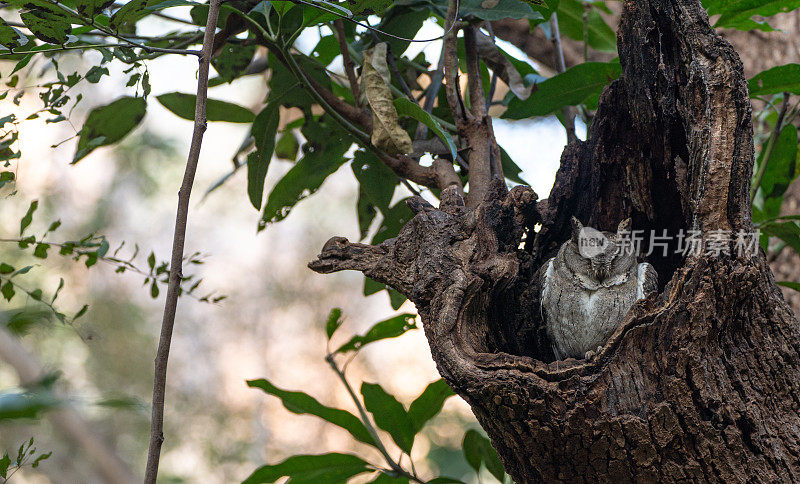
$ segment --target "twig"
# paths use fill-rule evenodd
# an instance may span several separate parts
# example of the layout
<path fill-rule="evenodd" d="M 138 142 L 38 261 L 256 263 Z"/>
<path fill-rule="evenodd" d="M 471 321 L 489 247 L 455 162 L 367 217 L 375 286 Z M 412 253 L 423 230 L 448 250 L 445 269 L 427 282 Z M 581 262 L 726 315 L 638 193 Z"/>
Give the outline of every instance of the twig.
<path fill-rule="evenodd" d="M 442 49 L 440 55 L 437 68 L 431 76 L 430 84 L 425 93 L 425 101 L 423 106 L 423 110 L 430 114 L 432 111 L 444 78 L 445 50 L 445 44 L 443 43 Z M 427 125 L 419 121 L 415 136 L 415 140 L 420 140 L 425 139 L 427 132 Z"/>
<path fill-rule="evenodd" d="M 549 21 L 551 32 L 551 41 L 554 48 L 555 65 L 558 73 L 562 73 L 566 70 L 563 51 L 558 24 L 557 15 L 554 11 Z M 563 111 L 565 119 L 565 127 L 567 134 L 568 144 L 578 140 L 577 139 L 575 128 L 574 114 L 569 107 L 564 107 Z"/>
<path fill-rule="evenodd" d="M 352 387 L 347 380 L 345 375 L 336 363 L 332 354 L 328 354 L 325 358 L 329 365 L 343 384 L 355 405 L 359 413 L 360 418 L 364 424 L 374 441 L 378 450 L 384 458 L 392 471 L 403 477 L 421 484 L 426 483 L 420 479 L 415 475 L 408 472 L 399 465 L 389 454 L 382 442 L 374 426 L 370 420 L 363 405 L 355 393 Z"/>
<path fill-rule="evenodd" d="M 215 30 L 222 0 L 209 0 L 209 10 L 201 55 L 199 61 L 198 82 L 195 111 L 194 129 L 185 172 L 178 196 L 178 204 L 170 267 L 171 268 L 160 337 L 155 363 L 152 415 L 147 465 L 144 483 L 156 484 L 161 447 L 164 439 L 163 430 L 164 404 L 168 359 L 176 312 L 178 298 L 182 276 L 182 264 L 190 196 L 196 171 L 204 133 L 206 129 L 206 111 L 209 68 Z"/>
<path fill-rule="evenodd" d="M 319 3 L 308 2 L 304 0 L 289 0 L 293 3 L 309 6 L 327 12 L 361 27 L 365 28 L 374 33 L 378 33 L 385 36 L 406 42 L 421 43 L 429 43 L 444 38 L 449 32 L 449 28 L 443 35 L 432 38 L 422 39 L 408 38 L 396 35 L 373 27 L 366 23 L 360 22 L 347 15 L 342 12 L 326 8 Z M 458 0 L 456 2 L 458 5 Z M 452 29 L 452 24 L 450 28 Z"/>
<path fill-rule="evenodd" d="M 202 54 L 198 51 L 184 51 L 177 49 L 172 49 L 153 47 L 131 40 L 114 31 L 95 22 L 94 19 L 83 16 L 78 12 L 56 1 L 47 1 L 52 5 L 67 14 L 91 26 L 109 36 L 116 38 L 121 41 L 127 43 L 132 47 L 137 47 L 143 49 L 149 53 L 159 52 L 164 53 L 173 53 L 198 55 Z"/>
<path fill-rule="evenodd" d="M 346 73 L 356 105 L 359 105 L 360 93 L 358 79 L 355 73 L 355 68 L 354 63 L 350 55 L 345 33 L 344 28 L 344 24 L 341 18 L 334 20 L 334 25 L 342 56 L 344 69 Z"/>
<path fill-rule="evenodd" d="M 399 69 L 394 56 L 389 45 L 387 45 L 387 63 L 392 73 L 397 79 L 400 85 L 405 96 L 409 98 L 412 102 L 416 102 L 413 94 L 411 90 L 407 84 Z M 373 31 L 373 35 L 377 38 L 377 37 Z"/>
<path fill-rule="evenodd" d="M 0 53 L 0 57 L 13 55 L 26 54 L 31 54 L 62 51 L 77 50 L 84 50 L 98 48 L 117 48 L 121 47 L 134 48 L 142 48 L 149 53 L 155 53 L 153 52 L 186 55 L 195 55 L 199 56 L 202 52 L 194 50 L 175 49 L 151 47 L 146 47 L 133 46 L 129 43 L 116 43 L 114 44 L 104 43 L 98 44 L 91 44 L 64 46 L 52 48 L 26 51 L 16 51 L 4 53 Z"/>
<path fill-rule="evenodd" d="M 762 161 L 759 166 L 750 189 L 750 200 L 751 204 L 755 198 L 759 188 L 762 182 L 776 141 L 783 127 L 783 121 L 788 108 L 790 95 L 788 92 L 783 92 L 783 101 L 773 130 L 769 138 L 764 152 L 761 157 Z"/>
<path fill-rule="evenodd" d="M 444 38 L 444 64 L 446 96 L 457 127 L 462 120 L 466 119 L 467 113 L 460 98 L 459 71 L 457 53 L 457 37 L 458 29 L 454 28 L 457 19 L 458 9 L 458 4 L 457 0 L 450 0 L 448 6 L 447 16 L 445 25 L 447 26 L 447 33 Z"/>

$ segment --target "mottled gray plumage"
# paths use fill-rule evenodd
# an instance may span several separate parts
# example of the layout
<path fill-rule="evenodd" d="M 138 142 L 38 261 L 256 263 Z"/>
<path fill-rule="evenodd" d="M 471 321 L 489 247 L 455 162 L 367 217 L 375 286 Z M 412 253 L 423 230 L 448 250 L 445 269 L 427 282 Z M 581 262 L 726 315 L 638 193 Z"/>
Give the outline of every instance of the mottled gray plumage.
<path fill-rule="evenodd" d="M 636 254 L 631 250 L 624 250 L 622 242 L 623 233 L 630 231 L 630 219 L 620 222 L 617 233 L 602 232 L 608 243 L 585 258 L 579 249 L 579 236 L 583 227 L 577 219 L 573 218 L 572 238 L 561 246 L 556 256 L 550 259 L 540 272 L 542 292 L 541 305 L 548 333 L 556 359 L 562 359 L 567 357 L 588 358 L 606 342 L 635 301 L 642 298 L 657 288 L 657 275 L 653 267 L 647 262 L 637 264 Z"/>

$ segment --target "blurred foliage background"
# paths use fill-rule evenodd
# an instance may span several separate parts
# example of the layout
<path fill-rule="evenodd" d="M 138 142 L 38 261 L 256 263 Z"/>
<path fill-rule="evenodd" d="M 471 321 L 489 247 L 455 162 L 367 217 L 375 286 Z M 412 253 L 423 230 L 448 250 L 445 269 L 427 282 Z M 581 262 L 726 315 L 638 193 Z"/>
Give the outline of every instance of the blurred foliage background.
<path fill-rule="evenodd" d="M 440 90 L 429 107 L 422 97 L 437 83 L 446 1 L 365 2 L 229 2 L 260 23 L 231 34 L 215 62 L 210 115 L 190 217 L 184 284 L 170 366 L 162 476 L 164 482 L 235 482 L 286 471 L 267 466 L 301 454 L 348 453 L 374 463 L 383 462 L 382 450 L 416 477 L 448 476 L 467 482 L 505 478 L 465 402 L 434 386 L 436 397 L 409 408 L 438 376 L 417 321 L 397 315 L 414 313 L 413 305 L 356 274 L 316 275 L 305 267 L 332 234 L 375 243 L 393 235 L 408 217 L 402 200 L 416 192 L 435 202 L 437 192 L 414 180 L 400 180 L 377 160 L 391 150 L 391 143 L 358 137 L 363 125 L 344 131 L 298 83 L 297 74 L 275 57 L 292 52 L 301 67 L 346 104 L 364 108 L 371 103 L 354 95 L 335 30 L 339 16 L 319 12 L 319 6 L 375 27 L 375 31 L 344 21 L 347 51 L 360 71 L 378 44 L 388 43 L 384 83 L 422 166 L 447 156 L 459 177 L 466 179 L 466 157 Z M 0 4 L 0 75 L 0 331 L 0 475 L 21 482 L 95 482 L 102 478 L 93 453 L 69 438 L 63 418 L 83 425 L 134 476 L 143 470 L 149 426 L 152 367 L 174 219 L 174 203 L 190 137 L 197 59 L 143 48 L 183 49 L 198 45 L 204 6 L 184 1 L 122 3 L 82 1 L 13 0 Z M 621 4 L 614 1 L 464 2 L 460 16 L 479 26 L 495 45 L 481 65 L 497 137 L 506 154 L 501 161 L 509 184 L 530 182 L 540 195 L 548 193 L 569 131 L 584 139 L 601 89 L 619 75 L 614 31 Z M 706 2 L 713 20 L 742 53 L 754 101 L 757 156 L 753 190 L 754 214 L 774 269 L 797 310 L 800 228 L 797 224 L 797 121 L 800 78 L 797 1 Z M 398 323 L 364 348 L 335 356 L 338 364 L 374 421 L 382 445 L 355 440 L 352 432 L 311 415 L 314 404 L 276 390 L 302 390 L 326 406 L 361 416 L 358 407 L 325 355 L 386 320 Z M 379 415 L 412 415 L 424 405 L 439 412 L 415 436 Z M 555 25 L 560 29 L 565 61 L 560 68 L 552 50 Z M 265 46 L 264 31 L 272 27 L 283 44 Z M 355 480 L 409 480 L 370 472 Z M 435 41 L 414 44 L 384 34 Z M 28 379 L 18 363 L 23 361 L 36 376 Z M 362 382 L 379 383 L 389 397 Z"/>

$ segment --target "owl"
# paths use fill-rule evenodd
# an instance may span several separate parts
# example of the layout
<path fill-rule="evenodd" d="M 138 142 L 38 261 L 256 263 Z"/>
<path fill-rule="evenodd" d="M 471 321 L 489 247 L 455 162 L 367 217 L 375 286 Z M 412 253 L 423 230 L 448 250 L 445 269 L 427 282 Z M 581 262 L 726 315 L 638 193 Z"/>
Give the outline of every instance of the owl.
<path fill-rule="evenodd" d="M 573 216 L 572 221 L 572 237 L 561 246 L 556 256 L 548 260 L 540 273 L 541 308 L 556 360 L 569 357 L 589 359 L 600 349 L 620 323 L 634 303 L 657 289 L 657 275 L 653 266 L 646 262 L 637 263 L 637 255 L 633 249 L 629 235 L 631 223 L 630 217 L 620 223 L 616 233 L 598 231 L 584 226 Z"/>

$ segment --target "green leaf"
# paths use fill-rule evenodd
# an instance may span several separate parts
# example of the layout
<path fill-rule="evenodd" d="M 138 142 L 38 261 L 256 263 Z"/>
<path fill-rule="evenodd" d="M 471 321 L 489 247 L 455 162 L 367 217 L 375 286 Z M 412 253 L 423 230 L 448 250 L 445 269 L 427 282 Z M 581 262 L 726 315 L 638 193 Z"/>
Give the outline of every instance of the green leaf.
<path fill-rule="evenodd" d="M 257 210 L 261 209 L 263 197 L 264 185 L 269 165 L 272 157 L 275 144 L 275 138 L 280 119 L 279 112 L 280 104 L 271 101 L 256 117 L 252 125 L 251 130 L 256 149 L 247 156 L 247 178 L 248 182 L 247 189 L 250 202 Z"/>
<path fill-rule="evenodd" d="M 459 13 L 462 17 L 472 15 L 478 18 L 491 21 L 500 20 L 507 18 L 519 19 L 524 18 L 539 19 L 543 18 L 541 13 L 534 11 L 530 5 L 518 0 L 461 0 L 460 4 Z"/>
<path fill-rule="evenodd" d="M 0 477 L 4 478 L 4 480 L 7 476 L 7 471 L 11 463 L 11 460 L 8 454 L 9 453 L 4 453 L 2 457 L 1 459 L 0 457 Z"/>
<path fill-rule="evenodd" d="M 436 119 L 430 114 L 425 111 L 417 104 L 406 98 L 398 98 L 394 100 L 394 105 L 397 111 L 400 116 L 408 116 L 424 124 L 440 138 L 445 144 L 449 148 L 452 159 L 455 160 L 457 156 L 457 150 L 452 138 L 448 132 L 444 130 Z"/>
<path fill-rule="evenodd" d="M 403 38 L 414 38 L 425 20 L 429 18 L 431 12 L 427 9 L 418 9 L 396 6 L 389 10 L 377 28 L 379 32 L 384 32 Z M 378 37 L 389 44 L 389 49 L 398 60 L 409 47 L 410 43 L 409 41 L 383 36 L 379 33 Z"/>
<path fill-rule="evenodd" d="M 508 108 L 501 118 L 510 119 L 522 119 L 535 116 L 545 116 L 565 106 L 576 105 L 583 103 L 589 98 L 600 93 L 604 87 L 621 75 L 621 68 L 618 62 L 605 63 L 601 62 L 583 62 L 537 85 L 530 97 L 523 101 L 513 97 L 509 103 Z"/>
<path fill-rule="evenodd" d="M 213 99 L 208 99 L 206 116 L 208 121 L 220 121 L 236 123 L 250 123 L 254 121 L 255 116 L 252 111 L 242 106 L 224 101 Z M 183 119 L 194 120 L 195 112 L 196 96 L 192 94 L 181 93 L 177 92 L 172 92 L 157 96 L 158 101 L 166 108 L 170 111 Z"/>
<path fill-rule="evenodd" d="M 495 450 L 491 445 L 490 441 L 476 430 L 472 429 L 466 432 L 464 438 L 462 446 L 465 458 L 470 466 L 478 473 L 482 463 L 486 465 L 487 470 L 502 483 L 504 480 L 505 472 L 501 462 Z"/>
<path fill-rule="evenodd" d="M 761 230 L 767 235 L 779 238 L 797 252 L 800 253 L 800 226 L 793 222 L 774 222 L 770 223 L 767 223 L 760 226 Z"/>
<path fill-rule="evenodd" d="M 526 181 L 522 179 L 520 175 L 523 170 L 519 167 L 502 147 L 500 147 L 501 161 L 501 166 L 505 177 L 514 182 L 524 185 L 529 185 Z"/>
<path fill-rule="evenodd" d="M 121 140 L 141 122 L 146 112 L 146 101 L 142 98 L 135 98 L 125 96 L 107 105 L 98 107 L 91 111 L 81 130 L 76 152 L 71 163 L 75 164 L 96 148 L 102 146 L 113 144 Z"/>
<path fill-rule="evenodd" d="M 15 294 L 14 284 L 10 281 L 8 281 L 0 287 L 0 293 L 7 301 L 11 301 Z"/>
<path fill-rule="evenodd" d="M 376 245 L 390 238 L 396 237 L 404 225 L 413 218 L 413 214 L 406 204 L 406 198 L 399 201 L 386 212 L 383 213 L 384 217 L 376 233 L 371 242 L 372 245 Z"/>
<path fill-rule="evenodd" d="M 249 65 L 255 53 L 256 45 L 247 45 L 227 43 L 222 48 L 218 55 L 211 59 L 211 63 L 221 79 L 229 83 L 244 74 L 246 69 Z"/>
<path fill-rule="evenodd" d="M 311 57 L 323 65 L 329 65 L 340 53 L 339 44 L 337 38 L 333 35 L 328 35 L 321 38 L 311 53 Z"/>
<path fill-rule="evenodd" d="M 38 258 L 45 259 L 47 258 L 47 251 L 50 247 L 50 245 L 45 243 L 37 243 L 34 249 L 33 255 Z"/>
<path fill-rule="evenodd" d="M 22 236 L 26 228 L 32 223 L 33 215 L 38 207 L 38 199 L 31 202 L 26 213 L 23 217 L 20 222 L 20 236 Z"/>
<path fill-rule="evenodd" d="M 303 87 L 291 71 L 273 55 L 269 54 L 268 61 L 271 71 L 269 83 L 270 92 L 276 96 L 276 100 L 286 107 L 297 107 L 304 108 L 312 106 L 316 101 Z M 331 79 L 324 66 L 305 55 L 295 55 L 294 59 L 305 73 L 326 89 L 331 90 Z"/>
<path fill-rule="evenodd" d="M 786 190 L 795 177 L 795 173 L 796 159 L 798 147 L 798 133 L 797 129 L 794 125 L 790 124 L 782 129 L 774 145 L 769 157 L 761 184 L 761 187 L 765 198 L 781 196 Z"/>
<path fill-rule="evenodd" d="M 359 187 L 359 196 L 357 200 L 356 211 L 359 225 L 360 239 L 361 240 L 365 239 L 368 234 L 372 222 L 377 214 L 377 211 L 375 205 L 371 203 L 368 196 L 364 192 L 363 188 Z"/>
<path fill-rule="evenodd" d="M 118 10 L 113 14 L 110 20 L 110 26 L 117 31 L 122 25 L 134 23 L 149 13 L 147 6 L 148 0 L 131 0 L 126 3 Z"/>
<path fill-rule="evenodd" d="M 294 161 L 296 160 L 299 148 L 299 144 L 295 135 L 290 131 L 285 131 L 278 139 L 275 145 L 274 152 L 275 156 L 279 159 Z"/>
<path fill-rule="evenodd" d="M 12 50 L 27 43 L 27 37 L 17 29 L 7 24 L 5 20 L 0 19 L 0 45 Z"/>
<path fill-rule="evenodd" d="M 409 478 L 394 477 L 387 474 L 380 472 L 374 479 L 368 482 L 375 484 L 409 484 Z"/>
<path fill-rule="evenodd" d="M 709 11 L 710 15 L 721 14 L 715 25 L 716 28 L 731 27 L 738 28 L 745 22 L 754 16 L 761 17 L 768 17 L 780 13 L 785 13 L 800 7 L 800 0 L 740 0 L 736 1 L 724 0 L 704 0 L 703 4 Z M 745 26 L 750 24 L 744 23 Z"/>
<path fill-rule="evenodd" d="M 355 336 L 336 350 L 335 353 L 342 353 L 359 350 L 366 345 L 376 341 L 397 337 L 412 329 L 416 329 L 415 315 L 404 313 L 377 323 L 364 334 Z"/>
<path fill-rule="evenodd" d="M 75 315 L 72 319 L 74 321 L 86 314 L 88 310 L 89 306 L 87 305 L 83 305 L 82 307 Z"/>
<path fill-rule="evenodd" d="M 342 312 L 340 308 L 333 308 L 330 313 L 327 319 L 326 324 L 326 334 L 328 339 L 330 340 L 336 330 L 340 327 L 343 322 L 342 317 Z"/>
<path fill-rule="evenodd" d="M 19 15 L 22 21 L 35 37 L 46 42 L 53 44 L 62 44 L 66 43 L 71 27 L 69 20 L 63 16 L 53 11 L 36 8 L 28 11 L 24 11 Z"/>
<path fill-rule="evenodd" d="M 360 390 L 364 400 L 364 406 L 372 415 L 378 427 L 388 432 L 400 449 L 410 455 L 415 433 L 412 422 L 402 404 L 384 390 L 380 385 L 363 382 Z"/>
<path fill-rule="evenodd" d="M 103 75 L 109 75 L 109 72 L 107 68 L 103 66 L 98 66 L 96 65 L 91 67 L 89 71 L 84 76 L 87 81 L 91 83 L 98 83 Z"/>
<path fill-rule="evenodd" d="M 14 267 L 6 263 L 0 263 L 0 275 L 2 275 L 9 274 L 14 272 Z"/>
<path fill-rule="evenodd" d="M 391 287 L 387 286 L 386 290 L 387 290 L 390 300 L 390 304 L 393 310 L 398 310 L 407 299 L 406 297 Z"/>
<path fill-rule="evenodd" d="M 777 284 L 794 290 L 800 292 L 800 283 L 788 281 L 778 281 Z"/>
<path fill-rule="evenodd" d="M 583 16 L 585 7 L 589 9 L 587 13 L 588 27 L 588 42 L 590 47 L 599 51 L 616 52 L 616 33 L 603 19 L 597 10 L 592 4 L 576 0 L 560 0 L 558 8 L 558 21 L 560 33 L 565 36 L 577 41 L 583 42 L 585 37 Z"/>
<path fill-rule="evenodd" d="M 344 483 L 351 477 L 371 470 L 367 463 L 360 458 L 351 454 L 330 453 L 318 455 L 297 455 L 290 457 L 279 464 L 262 466 L 251 474 L 242 484 L 272 483 L 283 477 L 289 477 L 289 483 L 298 484 Z"/>
<path fill-rule="evenodd" d="M 52 455 L 52 451 L 47 453 L 37 456 L 31 464 L 32 469 L 33 468 L 37 468 L 41 462 L 42 461 L 47 459 Z"/>
<path fill-rule="evenodd" d="M 93 18 L 104 9 L 114 4 L 114 0 L 75 0 L 75 7 L 80 14 L 88 18 Z"/>
<path fill-rule="evenodd" d="M 389 210 L 389 206 L 398 182 L 397 176 L 382 162 L 372 153 L 360 150 L 355 152 L 351 168 L 360 186 L 370 203 L 385 213 Z"/>
<path fill-rule="evenodd" d="M 286 409 L 295 414 L 310 414 L 323 419 L 348 431 L 358 441 L 371 445 L 375 444 L 371 434 L 359 419 L 348 411 L 323 405 L 311 396 L 303 392 L 282 390 L 264 379 L 248 380 L 247 385 L 252 388 L 257 388 L 280 399 Z"/>
<path fill-rule="evenodd" d="M 304 147 L 305 154 L 277 183 L 268 196 L 259 225 L 259 230 L 263 230 L 267 224 L 277 222 L 284 219 L 299 201 L 315 193 L 327 177 L 338 169 L 347 160 L 343 157 L 351 143 L 350 139 L 345 139 L 343 134 L 337 125 L 331 125 L 330 119 L 326 118 L 327 122 L 323 124 L 308 121 L 304 126 L 303 132 L 307 140 L 315 139 L 314 143 L 310 141 Z"/>
<path fill-rule="evenodd" d="M 750 97 L 754 97 L 789 92 L 795 94 L 800 94 L 800 64 L 793 63 L 774 67 L 761 72 L 749 80 Z"/>
<path fill-rule="evenodd" d="M 19 269 L 15 271 L 12 275 L 13 276 L 25 274 L 29 272 L 33 267 L 34 266 L 30 265 Z"/>
<path fill-rule="evenodd" d="M 413 425 L 414 433 L 418 433 L 430 419 L 440 412 L 445 401 L 451 396 L 456 395 L 442 378 L 429 384 L 426 388 L 411 404 L 409 408 L 408 413 Z"/>
<path fill-rule="evenodd" d="M 350 9 L 353 14 L 360 13 L 367 11 L 380 15 L 392 4 L 392 0 L 356 0 L 351 2 L 352 4 Z"/>

